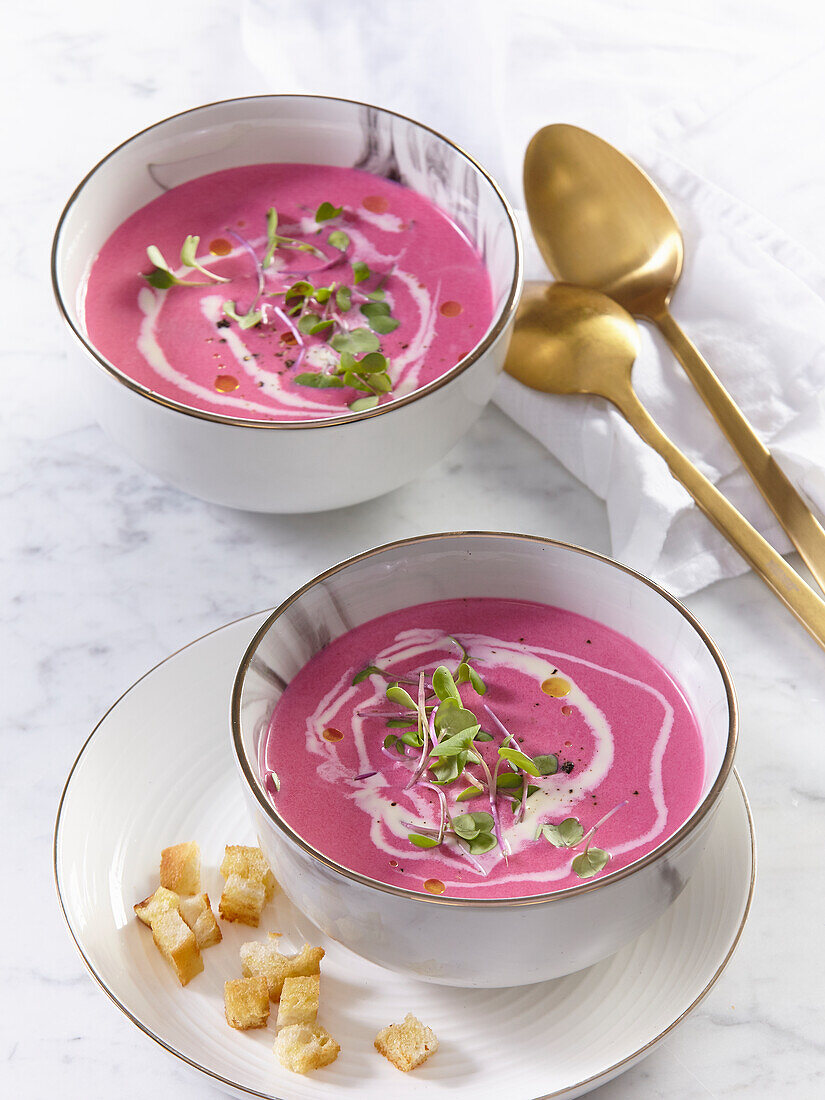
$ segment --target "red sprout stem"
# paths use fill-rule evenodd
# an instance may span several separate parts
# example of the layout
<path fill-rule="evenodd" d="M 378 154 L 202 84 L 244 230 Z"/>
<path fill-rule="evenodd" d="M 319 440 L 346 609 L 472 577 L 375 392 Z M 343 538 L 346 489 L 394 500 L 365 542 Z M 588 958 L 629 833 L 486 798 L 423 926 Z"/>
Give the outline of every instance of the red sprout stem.
<path fill-rule="evenodd" d="M 606 814 L 587 832 L 583 838 L 585 842 L 585 852 L 589 849 L 590 841 L 597 830 L 611 817 L 620 809 L 627 804 L 628 800 L 624 800 L 613 808 Z"/>
<path fill-rule="evenodd" d="M 446 829 L 449 822 L 449 816 L 445 794 L 440 788 L 429 782 L 422 782 L 421 785 L 433 791 L 438 797 L 440 805 L 440 823 L 438 835 L 438 841 L 439 845 L 443 841 Z"/>
<path fill-rule="evenodd" d="M 235 238 L 250 255 L 255 266 L 256 273 L 258 280 L 258 291 L 249 312 L 254 311 L 257 306 L 258 302 L 264 293 L 265 285 L 264 275 L 262 266 L 251 244 L 242 236 L 232 229 L 227 228 L 226 232 Z"/>

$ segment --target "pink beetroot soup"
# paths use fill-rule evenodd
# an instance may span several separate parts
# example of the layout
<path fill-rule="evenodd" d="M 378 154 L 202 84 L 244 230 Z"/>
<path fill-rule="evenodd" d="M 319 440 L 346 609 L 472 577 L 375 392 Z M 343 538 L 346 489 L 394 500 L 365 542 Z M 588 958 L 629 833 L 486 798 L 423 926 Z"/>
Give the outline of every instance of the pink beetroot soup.
<path fill-rule="evenodd" d="M 381 616 L 339 637 L 310 660 L 289 685 L 275 708 L 262 750 L 262 771 L 275 808 L 296 833 L 331 860 L 373 879 L 412 890 L 473 899 L 512 898 L 560 891 L 624 868 L 659 846 L 685 822 L 700 801 L 705 772 L 703 745 L 696 721 L 679 685 L 649 653 L 622 635 L 582 615 L 531 602 L 477 598 L 426 603 Z"/>
<path fill-rule="evenodd" d="M 489 275 L 474 245 L 443 211 L 411 189 L 359 169 L 297 164 L 264 164 L 225 170 L 178 185 L 134 213 L 108 238 L 92 267 L 82 298 L 85 322 L 91 343 L 121 372 L 159 396 L 214 414 L 247 419 L 289 421 L 323 418 L 375 407 L 427 385 L 451 369 L 483 339 L 494 314 Z M 181 254 L 188 237 L 199 238 L 187 256 Z"/>

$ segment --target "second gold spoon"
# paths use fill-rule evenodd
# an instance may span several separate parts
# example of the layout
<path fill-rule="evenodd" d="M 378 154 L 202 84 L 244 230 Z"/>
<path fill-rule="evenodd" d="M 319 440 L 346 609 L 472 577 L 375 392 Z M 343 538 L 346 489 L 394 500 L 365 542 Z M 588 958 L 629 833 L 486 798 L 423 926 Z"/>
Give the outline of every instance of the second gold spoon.
<path fill-rule="evenodd" d="M 823 648 L 825 644 L 825 602 L 667 437 L 649 415 L 632 388 L 631 371 L 640 346 L 636 322 L 621 306 L 597 291 L 560 284 L 526 284 L 505 366 L 506 372 L 533 389 L 556 394 L 589 394 L 603 397 L 616 406 L 640 437 L 664 458 L 673 476 L 690 492 L 698 506 Z"/>

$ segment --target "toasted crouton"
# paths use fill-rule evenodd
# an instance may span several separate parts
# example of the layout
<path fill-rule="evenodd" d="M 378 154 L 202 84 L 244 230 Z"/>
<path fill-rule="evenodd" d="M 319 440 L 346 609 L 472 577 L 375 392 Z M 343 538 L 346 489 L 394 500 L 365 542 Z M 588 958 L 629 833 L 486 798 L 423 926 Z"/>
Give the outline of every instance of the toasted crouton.
<path fill-rule="evenodd" d="M 134 906 L 134 910 L 139 919 L 145 924 L 151 927 L 152 920 L 163 911 L 178 909 L 180 900 L 176 893 L 161 886 L 156 889 L 155 893 Z"/>
<path fill-rule="evenodd" d="M 420 1065 L 438 1049 L 438 1040 L 434 1032 L 423 1024 L 409 1012 L 402 1023 L 394 1023 L 382 1029 L 378 1034 L 374 1042 L 374 1047 L 398 1069 L 404 1072 L 410 1071 Z"/>
<path fill-rule="evenodd" d="M 194 932 L 199 950 L 203 950 L 221 941 L 222 934 L 211 907 L 208 894 L 204 893 L 180 898 L 178 908 L 185 922 Z"/>
<path fill-rule="evenodd" d="M 274 1045 L 274 1050 L 282 1067 L 296 1073 L 305 1074 L 312 1070 L 331 1064 L 337 1057 L 340 1051 L 340 1045 L 319 1025 L 294 1024 L 283 1028 L 279 1033 Z"/>
<path fill-rule="evenodd" d="M 311 1025 L 315 1023 L 319 1006 L 320 978 L 318 974 L 307 976 L 293 976 L 285 978 L 281 993 L 276 1026 L 279 1028 L 299 1024 Z"/>
<path fill-rule="evenodd" d="M 265 1027 L 268 1019 L 270 1010 L 267 984 L 265 978 L 261 976 L 225 981 L 225 1016 L 230 1027 L 241 1030 Z"/>
<path fill-rule="evenodd" d="M 266 902 L 266 893 L 264 884 L 259 881 L 254 881 L 233 873 L 228 876 L 219 903 L 219 913 L 223 920 L 243 923 L 255 927 L 259 925 L 260 917 Z"/>
<path fill-rule="evenodd" d="M 186 924 L 177 910 L 169 908 L 159 913 L 152 918 L 151 929 L 155 944 L 173 967 L 181 984 L 185 986 L 194 976 L 203 970 L 203 964 L 194 933 Z"/>
<path fill-rule="evenodd" d="M 225 854 L 220 867 L 221 874 L 226 878 L 233 874 L 252 881 L 260 882 L 265 886 L 266 901 L 271 900 L 277 883 L 266 859 L 260 848 L 251 846 L 232 845 L 225 847 Z"/>
<path fill-rule="evenodd" d="M 240 953 L 243 975 L 248 976 L 263 975 L 267 980 L 270 998 L 275 1002 L 280 999 L 285 979 L 289 977 L 304 977 L 319 973 L 321 960 L 325 953 L 321 947 L 311 947 L 308 943 L 304 944 L 300 952 L 291 957 L 278 952 L 276 941 L 264 942 L 248 942 L 241 946 Z"/>
<path fill-rule="evenodd" d="M 200 892 L 200 866 L 201 860 L 199 846 L 193 841 L 166 848 L 161 852 L 160 873 L 160 882 L 162 886 L 181 895 L 192 895 Z"/>

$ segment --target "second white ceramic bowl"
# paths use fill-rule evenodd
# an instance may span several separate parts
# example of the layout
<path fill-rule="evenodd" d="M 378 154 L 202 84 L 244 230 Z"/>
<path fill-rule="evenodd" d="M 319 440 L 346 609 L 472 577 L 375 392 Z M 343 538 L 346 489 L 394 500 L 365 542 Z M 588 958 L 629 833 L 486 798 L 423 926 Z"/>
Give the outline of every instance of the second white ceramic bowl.
<path fill-rule="evenodd" d="M 113 151 L 88 174 L 71 197 L 57 226 L 52 255 L 53 285 L 60 310 L 85 354 L 93 413 L 106 432 L 145 468 L 193 495 L 227 506 L 266 512 L 308 512 L 347 506 L 385 493 L 412 479 L 441 458 L 472 425 L 491 397 L 504 359 L 522 283 L 521 245 L 514 215 L 497 185 L 475 161 L 439 133 L 398 114 L 354 101 L 307 96 L 277 95 L 222 101 L 176 115 L 140 132 Z M 205 174 L 232 167 L 270 162 L 296 162 L 356 167 L 397 180 L 435 202 L 461 226 L 480 251 L 491 277 L 495 306 L 492 324 L 477 346 L 449 372 L 414 393 L 371 411 L 297 423 L 245 420 L 197 410 L 162 397 L 129 378 L 95 349 L 85 330 L 82 301 L 88 271 L 106 239 L 129 215 L 169 188 Z"/>
<path fill-rule="evenodd" d="M 640 934 L 682 893 L 707 842 L 714 843 L 712 824 L 732 768 L 737 735 L 737 709 L 731 680 L 717 648 L 687 610 L 653 582 L 603 556 L 569 545 L 526 535 L 465 533 L 425 536 L 379 547 L 328 570 L 295 593 L 268 618 L 250 644 L 236 678 L 232 704 L 232 743 L 250 813 L 260 842 L 286 894 L 327 934 L 375 963 L 434 982 L 479 987 L 525 985 L 573 972 L 600 961 Z M 273 709 L 286 686 L 309 659 L 331 640 L 379 615 L 426 601 L 483 596 L 530 600 L 575 611 L 619 631 L 650 652 L 678 680 L 697 718 L 704 745 L 706 770 L 701 798 L 693 814 L 677 832 L 645 857 L 620 870 L 561 892 L 516 899 L 469 900 L 426 895 L 370 879 L 334 862 L 301 838 L 280 816 L 261 785 L 259 753 Z"/>

